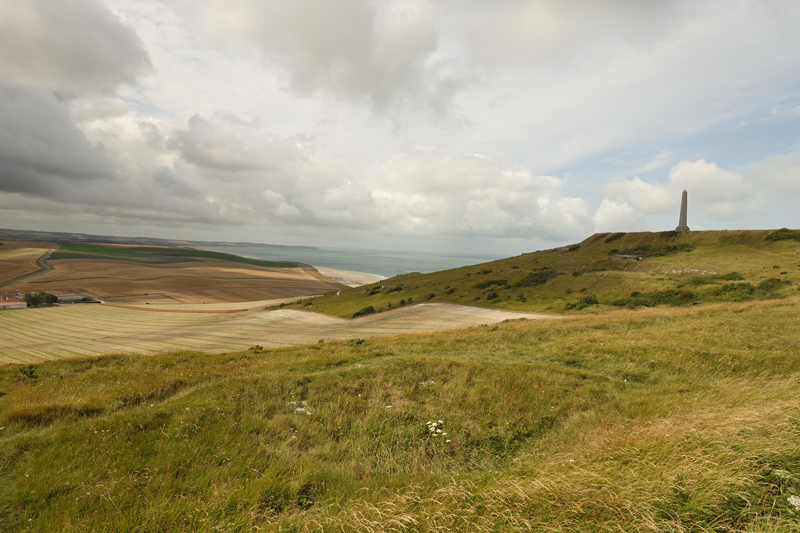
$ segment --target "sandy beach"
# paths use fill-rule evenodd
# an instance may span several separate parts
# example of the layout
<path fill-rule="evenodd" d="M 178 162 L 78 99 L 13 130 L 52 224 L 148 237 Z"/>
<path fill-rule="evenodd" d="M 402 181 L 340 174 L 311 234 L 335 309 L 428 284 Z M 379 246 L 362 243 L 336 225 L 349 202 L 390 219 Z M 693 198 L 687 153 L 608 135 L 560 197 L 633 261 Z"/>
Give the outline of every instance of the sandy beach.
<path fill-rule="evenodd" d="M 350 287 L 354 287 L 374 283 L 386 279 L 385 277 L 377 275 L 365 273 L 339 270 L 316 266 L 313 267 L 323 275 L 330 278 L 335 281 Z"/>

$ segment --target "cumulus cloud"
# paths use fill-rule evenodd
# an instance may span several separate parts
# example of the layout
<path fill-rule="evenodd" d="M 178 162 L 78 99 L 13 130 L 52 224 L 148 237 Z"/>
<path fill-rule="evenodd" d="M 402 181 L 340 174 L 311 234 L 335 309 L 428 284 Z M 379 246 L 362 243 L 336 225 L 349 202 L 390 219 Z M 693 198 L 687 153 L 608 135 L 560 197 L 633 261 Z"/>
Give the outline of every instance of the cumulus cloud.
<path fill-rule="evenodd" d="M 81 182 L 117 179 L 116 171 L 102 148 L 91 144 L 80 130 L 74 126 L 68 110 L 48 91 L 21 88 L 0 83 L 0 190 L 49 197 L 53 197 L 69 193 L 70 188 Z"/>
<path fill-rule="evenodd" d="M 618 178 L 610 180 L 604 188 L 605 198 L 595 217 L 598 228 L 602 229 L 625 226 L 630 228 L 643 220 L 642 215 L 677 212 L 680 204 L 681 191 L 687 190 L 691 207 L 716 220 L 737 220 L 762 211 L 767 199 L 766 193 L 758 189 L 740 173 L 722 169 L 717 165 L 701 159 L 693 162 L 683 161 L 671 168 L 666 183 L 648 183 L 637 177 L 629 179 Z"/>
<path fill-rule="evenodd" d="M 0 3 L 0 76 L 13 83 L 28 87 L 49 89 L 71 94 L 80 94 L 90 91 L 111 91 L 121 83 L 130 83 L 150 67 L 149 58 L 136 34 L 116 17 L 103 5 L 93 0 L 50 1 L 46 0 L 8 0 Z"/>
<path fill-rule="evenodd" d="M 774 154 L 766 158 L 764 161 L 750 165 L 747 170 L 757 178 L 760 183 L 768 187 L 776 189 L 783 193 L 800 194 L 800 151 L 793 151 L 793 152 Z"/>
<path fill-rule="evenodd" d="M 366 102 L 379 111 L 412 110 L 423 109 L 443 118 L 459 119 L 452 97 L 470 79 L 452 59 L 438 55 L 437 13 L 434 4 L 426 0 L 391 0 L 384 2 L 372 2 L 368 0 L 298 0 L 291 2 L 275 0 L 203 0 L 197 4 L 194 19 L 201 32 L 217 43 L 244 43 L 260 50 L 270 63 L 278 66 L 286 72 L 288 85 L 295 92 L 306 95 L 329 95 L 356 103 Z"/>

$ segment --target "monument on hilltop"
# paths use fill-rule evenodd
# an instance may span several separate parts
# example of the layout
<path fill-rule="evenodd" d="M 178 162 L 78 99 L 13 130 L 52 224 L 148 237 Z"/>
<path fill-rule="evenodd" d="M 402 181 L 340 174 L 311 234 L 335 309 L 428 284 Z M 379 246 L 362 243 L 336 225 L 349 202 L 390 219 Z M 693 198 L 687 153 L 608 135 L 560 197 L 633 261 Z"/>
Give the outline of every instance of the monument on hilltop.
<path fill-rule="evenodd" d="M 681 207 L 680 211 L 679 224 L 674 231 L 691 231 L 687 224 L 687 192 L 685 189 L 682 194 Z"/>

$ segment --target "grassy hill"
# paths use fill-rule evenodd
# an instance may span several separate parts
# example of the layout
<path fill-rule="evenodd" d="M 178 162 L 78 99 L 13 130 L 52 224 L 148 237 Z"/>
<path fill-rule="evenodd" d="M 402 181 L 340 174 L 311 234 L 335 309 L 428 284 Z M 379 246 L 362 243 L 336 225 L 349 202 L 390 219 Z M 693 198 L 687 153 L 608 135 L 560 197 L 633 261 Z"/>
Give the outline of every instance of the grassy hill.
<path fill-rule="evenodd" d="M 659 234 L 595 235 L 572 251 L 552 250 L 442 273 L 394 278 L 373 296 L 350 290 L 312 303 L 343 315 L 365 302 L 412 297 L 415 304 L 425 291 L 465 299 L 494 290 L 499 297 L 480 305 L 557 307 L 567 317 L 557 321 L 515 320 L 456 331 L 331 342 L 271 350 L 259 348 L 214 355 L 182 351 L 155 356 L 113 356 L 0 367 L 0 531 L 113 531 L 418 532 L 629 531 L 652 532 L 800 532 L 800 294 L 793 285 L 766 281 L 772 278 L 796 283 L 799 242 L 767 239 L 772 232 L 694 232 L 683 235 Z M 616 306 L 610 301 L 671 290 L 698 294 L 651 307 L 632 301 Z M 579 310 L 562 310 L 575 301 L 584 284 L 601 302 Z M 558 272 L 539 284 L 511 288 L 543 268 Z M 718 288 L 747 283 L 753 288 L 734 297 Z M 479 288 L 473 285 L 498 278 L 508 282 Z"/>
<path fill-rule="evenodd" d="M 577 245 L 530 253 L 511 258 L 429 274 L 412 273 L 298 304 L 315 311 L 342 316 L 351 316 L 363 309 L 378 311 L 412 303 L 439 301 L 495 308 L 552 312 L 599 312 L 614 307 L 637 307 L 663 304 L 688 305 L 713 301 L 739 301 L 787 295 L 800 279 L 800 244 L 794 231 L 719 231 L 595 234 Z"/>
<path fill-rule="evenodd" d="M 486 532 L 535 531 L 798 531 L 800 513 L 791 502 L 800 492 L 800 338 L 797 323 L 800 298 L 787 299 L 617 311 L 601 315 L 576 316 L 555 323 L 520 320 L 452 332 L 316 344 L 288 349 L 247 351 L 218 355 L 182 352 L 150 357 L 119 356 L 0 367 L 0 531 L 263 531 L 278 532 L 343 531 Z"/>

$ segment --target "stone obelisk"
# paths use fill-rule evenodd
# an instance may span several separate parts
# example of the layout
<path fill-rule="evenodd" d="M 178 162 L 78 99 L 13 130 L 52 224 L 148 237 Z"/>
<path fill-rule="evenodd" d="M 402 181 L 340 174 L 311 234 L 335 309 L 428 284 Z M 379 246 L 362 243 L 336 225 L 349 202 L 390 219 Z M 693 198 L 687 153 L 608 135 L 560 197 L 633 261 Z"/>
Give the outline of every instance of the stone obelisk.
<path fill-rule="evenodd" d="M 680 211 L 679 224 L 676 228 L 676 231 L 691 231 L 687 224 L 687 192 L 685 189 L 682 194 L 681 207 Z"/>

